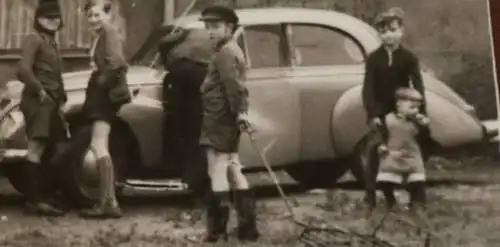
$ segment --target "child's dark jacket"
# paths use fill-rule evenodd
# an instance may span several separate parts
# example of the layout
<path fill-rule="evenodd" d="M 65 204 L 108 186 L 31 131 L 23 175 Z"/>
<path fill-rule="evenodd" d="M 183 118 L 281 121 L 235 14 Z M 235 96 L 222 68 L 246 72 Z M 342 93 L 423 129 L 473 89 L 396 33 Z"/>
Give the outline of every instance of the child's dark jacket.
<path fill-rule="evenodd" d="M 221 46 L 209 67 L 208 73 L 201 87 L 201 91 L 203 104 L 203 121 L 201 131 L 200 144 L 210 147 L 220 152 L 237 152 L 239 143 L 240 133 L 239 125 L 237 120 L 239 113 L 246 113 L 248 109 L 248 91 L 245 85 L 246 75 L 246 63 L 244 53 L 235 41 L 229 41 Z"/>
<path fill-rule="evenodd" d="M 368 119 L 379 117 L 383 120 L 385 115 L 395 110 L 395 93 L 398 87 L 409 87 L 411 81 L 413 85 L 424 97 L 425 102 L 425 96 L 418 58 L 412 52 L 405 48 L 401 47 L 394 51 L 392 57 L 392 63 L 390 64 L 390 58 L 388 52 L 383 45 L 368 56 L 366 63 L 366 68 L 362 94 L 363 101 L 367 114 Z M 425 103 L 424 103 L 420 111 L 425 114 Z"/>

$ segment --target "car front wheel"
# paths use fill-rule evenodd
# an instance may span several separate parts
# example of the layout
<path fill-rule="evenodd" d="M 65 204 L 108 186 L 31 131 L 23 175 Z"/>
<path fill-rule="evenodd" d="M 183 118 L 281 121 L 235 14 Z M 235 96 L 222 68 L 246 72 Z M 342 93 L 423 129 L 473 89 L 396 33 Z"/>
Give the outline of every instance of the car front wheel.
<path fill-rule="evenodd" d="M 77 207 L 88 207 L 94 204 L 99 200 L 100 194 L 100 183 L 99 168 L 96 162 L 96 158 L 89 149 L 92 128 L 89 126 L 84 126 L 77 129 L 71 140 L 70 147 L 64 157 L 63 186 L 64 195 L 71 200 Z M 134 153 L 134 150 L 130 150 L 130 141 L 124 133 L 119 129 L 112 129 L 110 136 L 110 149 L 111 157 L 115 166 L 116 178 L 122 178 L 125 170 L 132 160 L 128 155 Z M 116 189 L 120 192 L 120 187 Z"/>

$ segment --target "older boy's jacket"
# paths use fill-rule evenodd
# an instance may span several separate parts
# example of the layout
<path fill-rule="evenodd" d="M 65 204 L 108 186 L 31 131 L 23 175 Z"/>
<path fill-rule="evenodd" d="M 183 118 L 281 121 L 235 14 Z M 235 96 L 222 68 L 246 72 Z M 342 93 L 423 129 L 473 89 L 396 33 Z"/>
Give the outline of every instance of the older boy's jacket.
<path fill-rule="evenodd" d="M 411 82 L 415 88 L 424 96 L 424 103 L 425 98 L 424 88 L 420 71 L 418 58 L 412 52 L 405 48 L 401 47 L 393 52 L 391 60 L 388 52 L 383 45 L 368 56 L 366 63 L 366 68 L 362 94 L 363 101 L 367 114 L 368 119 L 379 117 L 383 119 L 384 116 L 395 109 L 395 93 L 398 87 L 409 87 Z M 420 111 L 425 114 L 425 102 Z"/>
<path fill-rule="evenodd" d="M 214 50 L 210 40 L 209 35 L 206 30 L 200 29 L 194 29 L 190 30 L 183 30 L 166 37 L 161 40 L 159 49 L 164 63 L 167 70 L 176 62 L 182 59 L 187 59 L 202 64 L 209 64 L 214 54 Z"/>
<path fill-rule="evenodd" d="M 203 145 L 208 145 L 221 152 L 236 152 L 238 147 L 240 131 L 237 119 L 239 114 L 247 112 L 248 108 L 248 91 L 245 85 L 246 75 L 246 64 L 243 52 L 236 42 L 230 41 L 221 46 L 220 50 L 216 54 L 213 60 L 209 66 L 209 71 L 206 78 L 201 87 L 203 106 L 203 117 L 202 132 L 200 142 Z"/>

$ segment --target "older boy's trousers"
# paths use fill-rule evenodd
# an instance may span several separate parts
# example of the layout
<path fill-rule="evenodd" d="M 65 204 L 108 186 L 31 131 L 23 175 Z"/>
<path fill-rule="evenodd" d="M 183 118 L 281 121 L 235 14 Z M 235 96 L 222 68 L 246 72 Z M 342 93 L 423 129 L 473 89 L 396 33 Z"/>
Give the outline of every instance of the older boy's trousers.
<path fill-rule="evenodd" d="M 202 110 L 200 90 L 200 86 L 204 79 L 207 72 L 207 65 L 187 59 L 181 59 L 172 64 L 169 72 L 164 80 L 163 93 L 165 117 L 164 126 L 164 146 L 165 160 L 177 167 L 183 175 L 183 179 L 191 189 L 197 192 L 206 189 L 208 182 L 208 178 L 206 170 L 206 159 L 199 143 L 202 115 Z"/>

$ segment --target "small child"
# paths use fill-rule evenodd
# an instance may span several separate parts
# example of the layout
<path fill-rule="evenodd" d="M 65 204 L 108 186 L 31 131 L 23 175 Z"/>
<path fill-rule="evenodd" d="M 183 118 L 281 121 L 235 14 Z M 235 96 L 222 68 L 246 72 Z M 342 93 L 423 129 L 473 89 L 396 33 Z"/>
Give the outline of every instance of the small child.
<path fill-rule="evenodd" d="M 384 121 L 386 142 L 379 146 L 380 161 L 380 165 L 376 180 L 381 186 L 387 201 L 387 204 L 390 210 L 396 206 L 397 202 L 394 196 L 394 191 L 396 186 L 406 184 L 406 189 L 410 195 L 410 209 L 416 213 L 420 213 L 424 208 L 426 203 L 425 186 L 426 176 L 422 154 L 417 137 L 422 128 L 428 127 L 430 121 L 428 117 L 418 112 L 423 102 L 423 96 L 417 89 L 404 87 L 396 90 L 396 111 L 386 115 Z"/>

